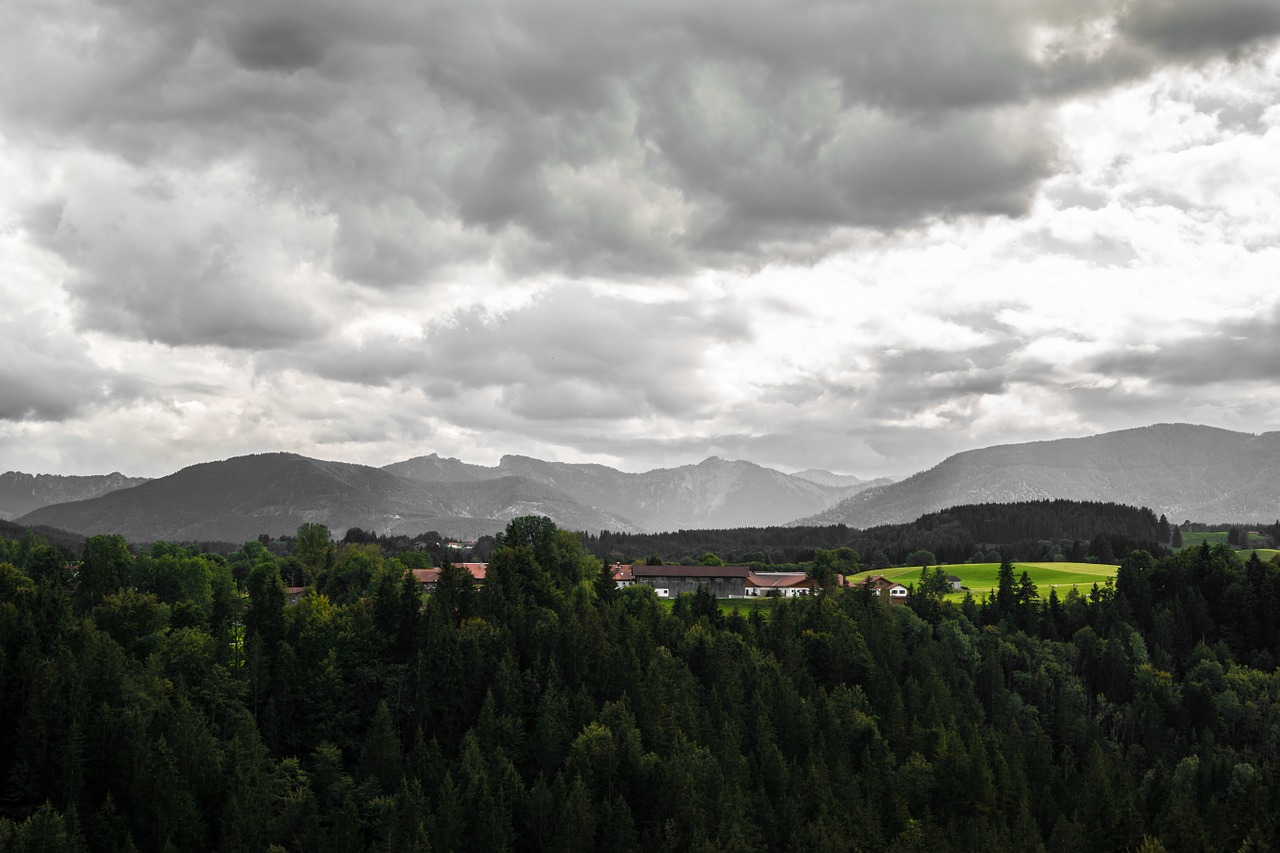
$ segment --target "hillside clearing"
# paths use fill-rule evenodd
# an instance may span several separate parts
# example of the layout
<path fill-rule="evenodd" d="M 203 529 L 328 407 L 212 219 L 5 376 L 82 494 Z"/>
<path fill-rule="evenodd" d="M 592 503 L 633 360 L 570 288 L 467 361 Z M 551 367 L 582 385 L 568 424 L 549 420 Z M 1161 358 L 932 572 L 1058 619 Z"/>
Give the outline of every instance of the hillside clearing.
<path fill-rule="evenodd" d="M 1102 584 L 1109 578 L 1114 579 L 1119 566 L 1103 564 L 1061 562 L 1014 562 L 1015 579 L 1025 571 L 1044 597 L 1051 588 L 1059 589 L 1062 596 L 1069 587 L 1075 587 L 1085 594 L 1095 583 Z M 959 577 L 963 587 L 977 598 L 993 595 L 998 582 L 999 563 L 943 564 L 941 569 L 947 574 Z M 881 575 L 904 584 L 919 582 L 922 566 L 863 571 L 850 577 L 850 582 L 856 582 L 870 575 Z M 948 599 L 963 598 L 963 593 L 952 593 Z"/>

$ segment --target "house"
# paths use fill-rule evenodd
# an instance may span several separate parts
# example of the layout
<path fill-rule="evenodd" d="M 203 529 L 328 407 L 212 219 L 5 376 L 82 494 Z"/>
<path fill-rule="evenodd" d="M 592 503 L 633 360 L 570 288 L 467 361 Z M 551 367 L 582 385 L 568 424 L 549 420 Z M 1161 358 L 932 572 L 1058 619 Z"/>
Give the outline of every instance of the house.
<path fill-rule="evenodd" d="M 963 590 L 962 582 L 961 578 L 955 575 L 949 575 L 946 577 L 948 584 L 952 590 L 958 592 Z"/>
<path fill-rule="evenodd" d="M 308 587 L 295 587 L 291 586 L 285 588 L 286 605 L 291 605 L 296 604 L 302 598 Z"/>
<path fill-rule="evenodd" d="M 643 584 L 652 587 L 660 598 L 674 598 L 685 592 L 693 592 L 700 588 L 707 588 L 715 598 L 737 598 L 745 596 L 745 584 L 750 572 L 746 566 L 649 566 L 633 565 L 631 569 L 635 585 Z"/>
<path fill-rule="evenodd" d="M 812 594 L 814 583 L 804 572 L 758 572 L 749 571 L 744 592 L 746 597 L 774 596 L 781 597 L 795 597 Z"/>
<path fill-rule="evenodd" d="M 611 568 L 612 576 L 617 588 L 622 589 L 634 585 L 635 579 L 631 564 L 614 563 Z"/>
<path fill-rule="evenodd" d="M 880 575 L 871 575 L 855 583 L 855 587 L 870 589 L 874 595 L 879 596 L 887 592 L 889 601 L 904 602 L 909 594 L 906 586 L 898 582 L 889 580 Z"/>

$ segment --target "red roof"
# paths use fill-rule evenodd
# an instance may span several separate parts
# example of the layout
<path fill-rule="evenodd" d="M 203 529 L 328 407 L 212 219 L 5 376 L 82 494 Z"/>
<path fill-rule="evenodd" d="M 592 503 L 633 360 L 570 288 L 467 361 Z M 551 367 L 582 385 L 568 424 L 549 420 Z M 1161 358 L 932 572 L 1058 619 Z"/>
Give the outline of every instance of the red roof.
<path fill-rule="evenodd" d="M 898 582 L 887 579 L 881 575 L 871 575 L 854 584 L 858 586 L 864 586 L 879 589 L 888 589 L 894 587 L 901 587 L 905 589 L 905 585 Z"/>
<path fill-rule="evenodd" d="M 612 578 L 616 581 L 634 581 L 634 576 L 631 564 L 619 564 L 612 565 Z"/>
<path fill-rule="evenodd" d="M 746 582 L 747 585 L 762 588 L 777 588 L 812 587 L 812 582 L 805 573 L 797 572 L 749 572 Z"/>
<path fill-rule="evenodd" d="M 428 569 L 416 569 L 412 570 L 414 576 L 420 583 L 431 584 L 438 582 L 441 570 L 440 568 L 430 568 Z M 467 569 L 474 580 L 483 581 L 486 575 L 487 563 L 454 563 L 453 565 Z"/>

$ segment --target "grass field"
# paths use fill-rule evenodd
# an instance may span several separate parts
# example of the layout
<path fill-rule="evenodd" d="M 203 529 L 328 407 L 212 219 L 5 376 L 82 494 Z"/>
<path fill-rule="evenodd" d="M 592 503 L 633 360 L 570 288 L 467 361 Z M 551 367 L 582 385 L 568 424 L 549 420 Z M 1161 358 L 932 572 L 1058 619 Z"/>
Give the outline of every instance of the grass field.
<path fill-rule="evenodd" d="M 1241 560 L 1248 560 L 1252 554 L 1256 554 L 1260 560 L 1266 562 L 1280 555 L 1280 549 L 1257 548 L 1252 550 L 1238 551 L 1237 553 Z"/>
<path fill-rule="evenodd" d="M 1057 588 L 1061 597 L 1069 587 L 1077 587 L 1082 594 L 1088 593 L 1094 583 L 1102 584 L 1108 578 L 1114 578 L 1118 567 L 1113 565 L 1059 562 L 1014 562 L 1015 580 L 1025 570 L 1042 595 L 1047 597 L 1049 589 Z M 977 563 L 945 565 L 941 567 L 945 573 L 960 577 L 963 586 L 973 593 L 976 598 L 993 595 L 998 582 L 999 563 Z M 851 577 L 850 581 L 855 582 L 869 575 L 877 574 L 904 584 L 917 583 L 920 577 L 922 566 L 865 571 Z M 949 599 L 960 600 L 964 593 L 948 594 Z"/>
<path fill-rule="evenodd" d="M 733 613 L 738 613 L 744 616 L 749 615 L 752 610 L 759 609 L 766 614 L 771 611 L 775 603 L 783 599 L 768 597 L 744 599 L 718 599 L 717 603 L 721 612 L 726 615 Z M 660 604 L 670 611 L 676 599 L 659 599 Z"/>
<path fill-rule="evenodd" d="M 1187 531 L 1182 534 L 1183 550 L 1192 547 L 1197 547 L 1206 541 L 1210 546 L 1227 543 L 1228 530 L 1220 531 Z M 1268 537 L 1261 534 L 1250 533 L 1248 537 L 1250 546 L 1256 547 L 1268 544 Z M 1259 553 L 1260 559 L 1265 559 L 1264 554 Z M 1265 552 L 1271 549 L 1260 548 L 1258 549 Z M 1247 559 L 1247 554 L 1243 557 Z"/>
<path fill-rule="evenodd" d="M 777 598 L 762 597 L 746 599 L 722 599 L 718 601 L 719 609 L 726 615 L 735 612 L 745 616 L 755 609 L 759 609 L 766 613 L 772 610 L 775 602 L 782 599 Z"/>

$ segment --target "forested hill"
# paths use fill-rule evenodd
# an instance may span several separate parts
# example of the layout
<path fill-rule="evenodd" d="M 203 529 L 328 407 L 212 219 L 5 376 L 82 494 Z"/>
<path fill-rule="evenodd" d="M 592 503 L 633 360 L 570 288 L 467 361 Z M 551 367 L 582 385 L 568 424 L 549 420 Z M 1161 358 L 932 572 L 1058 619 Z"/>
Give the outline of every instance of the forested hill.
<path fill-rule="evenodd" d="M 1141 851 L 1267 851 L 1280 849 L 1280 632 L 1280 566 L 1204 545 L 1158 560 L 1140 551 L 1123 558 L 1113 586 L 1046 597 L 1005 570 L 993 599 L 954 605 L 924 583 L 900 606 L 861 590 L 835 589 L 726 616 L 706 592 L 661 603 L 650 587 L 617 588 L 575 538 L 541 519 L 516 519 L 496 544 L 483 589 L 462 568 L 447 567 L 427 598 L 403 563 L 365 545 L 332 546 L 322 528 L 301 528 L 292 555 L 278 559 L 253 540 L 227 559 L 161 544 L 134 558 L 119 536 L 91 537 L 73 572 L 67 555 L 30 536 L 0 545 L 0 853 L 112 851 L 560 851 L 850 851 L 1015 853 Z M 308 592 L 288 606 L 281 572 L 302 571 Z"/>
<path fill-rule="evenodd" d="M 915 549 L 931 550 L 940 562 L 965 562 L 979 549 L 996 549 L 1013 559 L 1029 560 L 1096 557 L 1110 563 L 1113 557 L 1138 547 L 1155 552 L 1168 545 L 1171 529 L 1148 509 L 1117 504 L 1063 500 L 1045 500 L 1002 504 L 987 504 L 960 506 L 924 515 L 912 522 L 854 530 L 843 525 L 709 530 L 684 530 L 661 534 L 632 534 L 605 532 L 584 538 L 590 550 L 604 560 L 630 562 L 655 554 L 670 560 L 687 560 L 711 552 L 731 562 L 795 563 L 811 560 L 814 549 L 851 546 L 866 558 L 880 551 L 879 561 L 899 564 Z"/>
<path fill-rule="evenodd" d="M 1280 432 L 1254 435 L 1188 424 L 1160 424 L 1081 438 L 1004 445 L 960 453 L 927 470 L 899 482 L 859 492 L 829 510 L 798 520 L 799 525 L 840 523 L 863 528 L 885 523 L 902 523 L 953 505 L 1063 498 L 1147 506 L 1173 520 L 1194 519 L 1264 522 L 1280 517 Z"/>
<path fill-rule="evenodd" d="M 908 524 L 884 525 L 861 531 L 851 537 L 851 545 L 864 555 L 882 551 L 897 563 L 910 551 L 923 548 L 934 553 L 939 562 L 966 562 L 977 550 L 994 548 L 1014 559 L 1030 560 L 1055 559 L 1077 560 L 1092 556 L 1107 563 L 1136 548 L 1157 553 L 1168 546 L 1172 534 L 1168 522 L 1159 520 L 1150 509 L 1107 503 L 1064 500 L 1045 500 L 959 506 L 924 515 Z"/>

